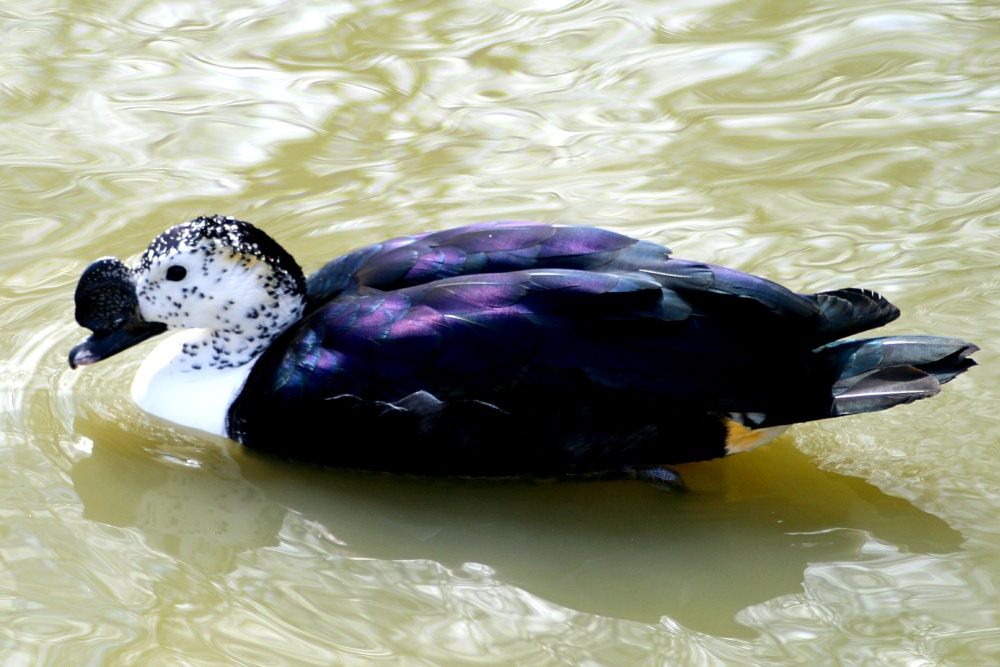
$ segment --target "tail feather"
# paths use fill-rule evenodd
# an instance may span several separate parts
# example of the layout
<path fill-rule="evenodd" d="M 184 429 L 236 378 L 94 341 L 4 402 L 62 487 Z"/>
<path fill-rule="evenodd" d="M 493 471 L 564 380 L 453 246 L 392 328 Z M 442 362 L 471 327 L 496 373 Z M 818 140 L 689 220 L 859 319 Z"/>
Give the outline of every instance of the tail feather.
<path fill-rule="evenodd" d="M 823 345 L 857 333 L 882 326 L 898 318 L 901 312 L 884 297 L 871 290 L 855 288 L 846 288 L 809 296 L 816 302 L 820 312 L 819 323 L 815 332 L 816 337 L 815 346 Z"/>
<path fill-rule="evenodd" d="M 969 356 L 979 349 L 975 345 L 958 339 L 929 336 L 894 336 L 890 337 L 838 342 L 818 350 L 817 354 L 833 380 L 830 390 L 831 400 L 827 416 L 831 417 L 877 411 L 936 395 L 942 385 L 976 364 Z"/>
<path fill-rule="evenodd" d="M 940 383 L 932 376 L 912 366 L 903 366 L 878 370 L 859 378 L 851 377 L 852 383 L 846 383 L 840 379 L 834 386 L 834 393 L 830 416 L 840 416 L 878 411 L 917 400 L 934 396 L 940 392 Z M 844 388 L 837 385 L 849 385 Z"/>

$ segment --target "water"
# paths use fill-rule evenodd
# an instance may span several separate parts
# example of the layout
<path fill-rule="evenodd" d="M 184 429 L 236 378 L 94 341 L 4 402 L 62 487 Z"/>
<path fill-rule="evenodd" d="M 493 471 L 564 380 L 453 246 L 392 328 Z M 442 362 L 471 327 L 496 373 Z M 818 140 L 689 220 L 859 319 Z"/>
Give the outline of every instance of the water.
<path fill-rule="evenodd" d="M 129 2 L 117 4 L 31 0 L 0 8 L 0 651 L 4 666 L 40 665 L 661 664 L 992 664 L 1000 661 L 1000 424 L 996 365 L 1000 328 L 997 294 L 1000 259 L 1000 8 L 990 3 L 869 2 L 499 2 L 486 6 L 449 2 Z M 265 226 L 311 271 L 336 254 L 390 235 L 494 218 L 593 223 L 669 244 L 679 254 L 759 273 L 802 291 L 857 285 L 881 290 L 905 312 L 887 331 L 954 335 L 979 343 L 981 365 L 932 400 L 882 413 L 798 427 L 769 447 L 743 457 L 681 467 L 692 493 L 669 495 L 640 484 L 436 481 L 304 468 L 251 456 L 225 440 L 205 438 L 138 413 L 126 391 L 144 347 L 80 372 L 67 369 L 65 355 L 84 333 L 72 322 L 71 295 L 81 269 L 99 255 L 134 258 L 165 226 L 218 211 Z M 346 425 L 334 425 L 330 446 L 356 446 Z"/>

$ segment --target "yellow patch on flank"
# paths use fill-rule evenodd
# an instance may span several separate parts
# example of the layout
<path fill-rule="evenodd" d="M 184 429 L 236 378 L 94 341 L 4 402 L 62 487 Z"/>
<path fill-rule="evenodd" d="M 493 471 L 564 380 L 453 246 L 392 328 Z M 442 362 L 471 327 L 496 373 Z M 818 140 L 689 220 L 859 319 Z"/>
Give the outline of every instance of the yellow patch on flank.
<path fill-rule="evenodd" d="M 727 455 L 745 452 L 770 442 L 778 437 L 788 429 L 787 425 L 769 427 L 758 429 L 752 429 L 745 426 L 736 421 L 727 419 L 726 423 L 727 433 L 725 450 Z"/>

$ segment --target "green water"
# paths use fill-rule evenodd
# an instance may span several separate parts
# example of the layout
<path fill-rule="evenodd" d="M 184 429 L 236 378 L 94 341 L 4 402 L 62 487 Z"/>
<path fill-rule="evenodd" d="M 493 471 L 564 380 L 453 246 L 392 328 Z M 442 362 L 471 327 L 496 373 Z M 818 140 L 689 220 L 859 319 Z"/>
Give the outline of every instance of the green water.
<path fill-rule="evenodd" d="M 980 2 L 501 2 L 25 1 L 0 7 L 0 663 L 7 667 L 46 665 L 728 665 L 767 664 L 989 665 L 1000 662 L 1000 391 L 996 372 L 1000 342 L 1000 5 Z M 69 371 L 65 354 L 85 333 L 72 322 L 72 292 L 81 270 L 99 255 L 132 259 L 168 225 L 209 213 L 231 214 L 266 228 L 310 271 L 340 252 L 389 236 L 490 219 L 591 223 L 669 244 L 676 254 L 758 273 L 802 292 L 859 285 L 881 291 L 904 311 L 886 332 L 946 334 L 978 342 L 980 366 L 947 387 L 940 397 L 887 412 L 797 427 L 765 449 L 727 460 L 681 467 L 692 493 L 667 494 L 637 483 L 477 482 L 390 477 L 296 467 L 249 455 L 225 440 L 205 438 L 143 415 L 131 403 L 127 387 L 147 345 L 83 371 Z M 330 424 L 332 446 L 358 447 L 349 424 Z"/>

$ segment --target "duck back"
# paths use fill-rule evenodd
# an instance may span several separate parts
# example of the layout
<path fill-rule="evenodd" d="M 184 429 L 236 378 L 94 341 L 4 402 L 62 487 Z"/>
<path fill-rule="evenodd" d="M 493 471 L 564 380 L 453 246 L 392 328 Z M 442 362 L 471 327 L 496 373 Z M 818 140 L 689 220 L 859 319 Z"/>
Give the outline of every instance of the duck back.
<path fill-rule="evenodd" d="M 885 324 L 898 316 L 898 310 L 875 292 L 853 289 L 801 296 L 767 280 L 733 270 L 671 257 L 667 248 L 595 228 L 500 222 L 396 239 L 350 253 L 326 265 L 308 280 L 306 315 L 274 342 L 258 361 L 228 415 L 229 436 L 256 450 L 333 465 L 436 474 L 493 475 L 593 472 L 638 464 L 658 465 L 716 458 L 732 450 L 733 433 L 880 409 L 936 393 L 939 384 L 968 368 L 973 345 L 951 339 L 900 337 L 836 343 L 838 339 Z"/>

